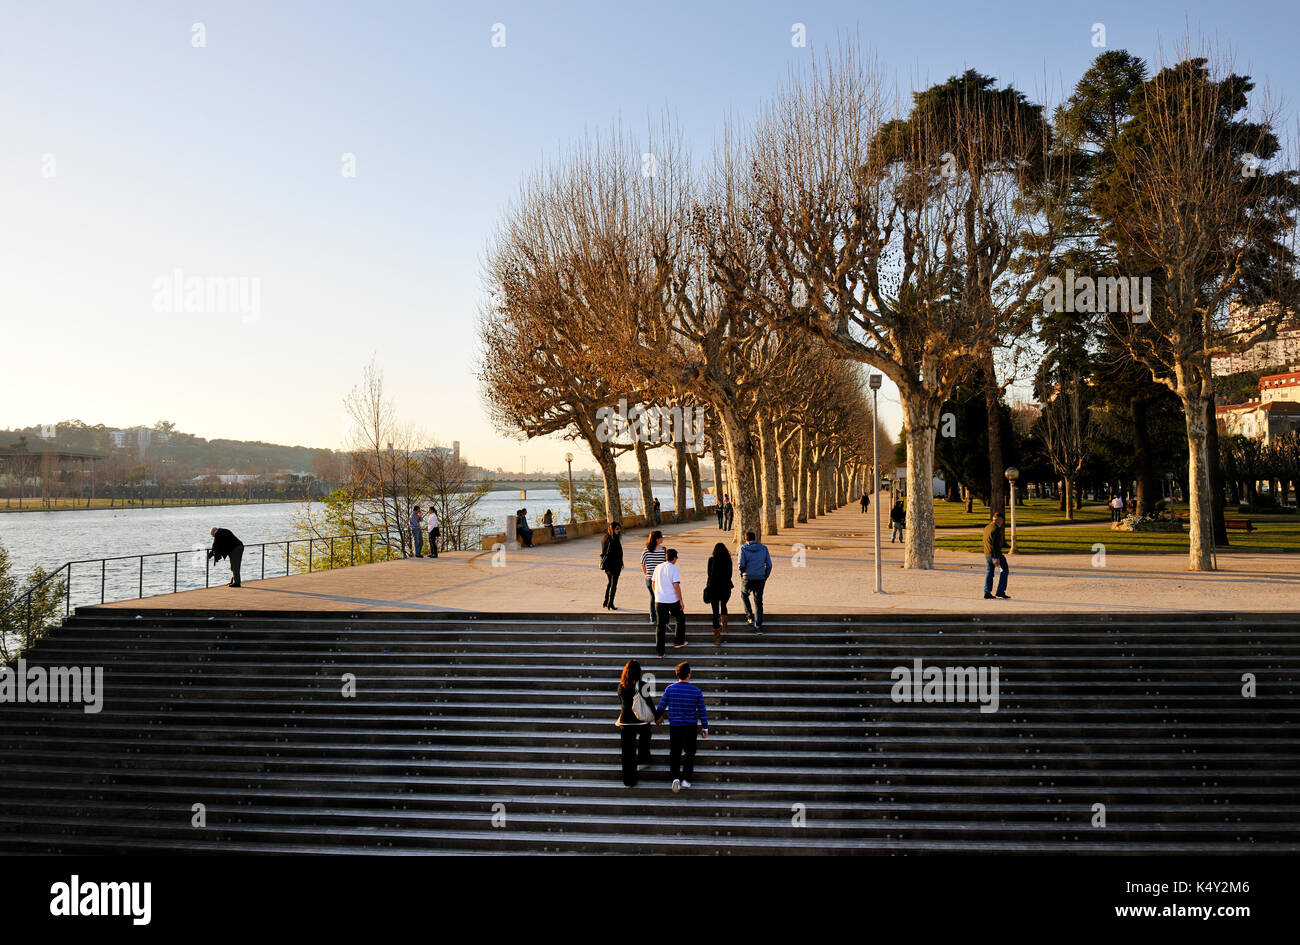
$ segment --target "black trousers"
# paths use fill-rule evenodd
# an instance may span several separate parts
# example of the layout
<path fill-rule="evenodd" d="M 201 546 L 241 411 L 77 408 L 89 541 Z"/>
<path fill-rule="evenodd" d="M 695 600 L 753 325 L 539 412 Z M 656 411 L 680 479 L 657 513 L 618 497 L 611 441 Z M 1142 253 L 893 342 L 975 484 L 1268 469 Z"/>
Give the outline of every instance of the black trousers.
<path fill-rule="evenodd" d="M 718 523 L 718 528 L 723 530 L 724 524 L 724 511 L 720 508 L 715 512 Z"/>
<path fill-rule="evenodd" d="M 724 615 L 728 614 L 727 606 L 730 596 L 729 590 L 724 598 L 711 600 L 710 604 L 712 611 L 712 625 L 715 629 L 720 627 L 720 615 Z"/>
<path fill-rule="evenodd" d="M 240 544 L 233 549 L 229 555 L 230 566 L 232 574 L 232 579 L 229 586 L 242 587 L 240 573 L 244 546 Z"/>
<path fill-rule="evenodd" d="M 669 616 L 676 616 L 676 631 L 674 639 L 674 645 L 685 644 L 685 621 L 684 612 L 681 601 L 671 603 L 660 603 L 656 604 L 658 613 L 656 640 L 656 652 L 662 656 L 665 649 L 665 640 Z"/>
<path fill-rule="evenodd" d="M 645 577 L 645 585 L 649 594 L 650 605 L 650 620 L 652 624 L 657 623 L 657 610 L 654 590 L 651 576 Z"/>
<path fill-rule="evenodd" d="M 436 527 L 429 530 L 428 537 L 429 541 L 430 557 L 438 558 L 438 541 L 440 534 L 440 528 Z"/>
<path fill-rule="evenodd" d="M 650 749 L 653 725 L 646 723 L 635 725 L 624 725 L 620 729 L 622 777 L 625 785 L 629 787 L 634 786 L 638 779 L 637 763 L 649 763 L 651 759 Z"/>
<path fill-rule="evenodd" d="M 693 776 L 694 759 L 696 754 L 698 725 L 669 725 L 670 745 L 670 773 L 673 780 L 680 778 L 691 780 Z"/>
<path fill-rule="evenodd" d="M 742 599 L 747 618 L 753 620 L 755 628 L 761 630 L 763 625 L 763 595 L 765 584 L 765 579 L 751 580 L 742 575 Z M 751 607 L 751 594 L 753 598 L 753 603 Z"/>
<path fill-rule="evenodd" d="M 606 572 L 607 576 L 607 587 L 605 592 L 604 601 L 605 606 L 613 607 L 615 602 L 615 596 L 620 575 L 620 571 L 612 570 Z"/>

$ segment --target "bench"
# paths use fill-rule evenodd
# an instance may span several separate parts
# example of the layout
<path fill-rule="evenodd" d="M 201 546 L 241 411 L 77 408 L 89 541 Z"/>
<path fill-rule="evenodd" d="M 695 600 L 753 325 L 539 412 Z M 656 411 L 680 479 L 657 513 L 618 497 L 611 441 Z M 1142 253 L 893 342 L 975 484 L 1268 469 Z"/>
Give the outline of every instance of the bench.
<path fill-rule="evenodd" d="M 1254 530 L 1252 520 L 1244 518 L 1225 518 L 1225 528 L 1228 530 L 1240 530 L 1250 532 Z"/>

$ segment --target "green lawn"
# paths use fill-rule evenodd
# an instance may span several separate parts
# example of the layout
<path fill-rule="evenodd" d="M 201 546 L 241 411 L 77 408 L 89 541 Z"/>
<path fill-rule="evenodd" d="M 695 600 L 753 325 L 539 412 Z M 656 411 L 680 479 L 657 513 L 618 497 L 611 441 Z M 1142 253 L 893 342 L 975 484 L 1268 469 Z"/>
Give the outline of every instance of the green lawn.
<path fill-rule="evenodd" d="M 1135 532 L 1112 531 L 1106 524 L 1094 527 L 1070 528 L 1042 528 L 1017 532 L 1017 546 L 1019 554 L 1092 554 L 1094 543 L 1104 544 L 1107 553 L 1186 553 L 1188 548 L 1187 533 Z M 1252 552 L 1265 551 L 1300 552 L 1300 522 L 1295 515 L 1251 516 L 1255 531 L 1248 533 L 1237 531 L 1229 531 L 1230 547 L 1222 550 Z M 935 547 L 979 553 L 981 549 L 980 535 L 937 537 Z"/>
<path fill-rule="evenodd" d="M 989 510 L 977 500 L 971 513 L 966 514 L 964 503 L 952 503 L 937 498 L 934 505 L 936 528 L 959 528 L 982 527 L 989 521 Z M 1044 525 L 1067 524 L 1064 512 L 1060 510 L 1055 500 L 1038 499 L 1016 507 L 1017 525 Z M 1087 506 L 1076 510 L 1074 522 L 1110 522 L 1110 509 L 1100 504 Z"/>

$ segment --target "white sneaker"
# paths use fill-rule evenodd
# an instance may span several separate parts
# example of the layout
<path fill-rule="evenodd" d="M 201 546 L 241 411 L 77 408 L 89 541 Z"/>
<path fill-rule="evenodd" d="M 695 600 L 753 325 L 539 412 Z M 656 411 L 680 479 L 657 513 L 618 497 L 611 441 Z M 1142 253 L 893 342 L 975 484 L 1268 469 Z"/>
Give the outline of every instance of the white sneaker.
<path fill-rule="evenodd" d="M 691 782 L 684 780 L 680 782 L 683 789 L 687 789 L 691 788 Z"/>
<path fill-rule="evenodd" d="M 682 786 L 682 782 L 678 779 L 674 779 L 671 785 L 671 790 L 674 792 L 679 792 Z"/>

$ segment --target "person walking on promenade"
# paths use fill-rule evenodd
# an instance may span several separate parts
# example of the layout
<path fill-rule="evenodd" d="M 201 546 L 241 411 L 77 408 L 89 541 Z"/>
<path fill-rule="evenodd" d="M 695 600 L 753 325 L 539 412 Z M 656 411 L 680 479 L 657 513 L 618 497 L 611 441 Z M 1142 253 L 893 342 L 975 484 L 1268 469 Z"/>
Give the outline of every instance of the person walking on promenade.
<path fill-rule="evenodd" d="M 678 648 L 685 646 L 685 615 L 680 572 L 676 564 L 677 554 L 676 549 L 666 549 L 664 563 L 658 565 L 654 570 L 653 585 L 657 613 L 656 652 L 659 657 L 664 656 L 665 640 L 669 616 L 675 617 L 676 625 L 673 647 Z"/>
<path fill-rule="evenodd" d="M 532 547 L 532 541 L 533 529 L 528 526 L 527 519 L 526 509 L 520 509 L 516 514 L 516 531 L 520 542 L 524 548 L 528 548 Z"/>
<path fill-rule="evenodd" d="M 418 558 L 422 557 L 424 531 L 422 522 L 421 507 L 417 505 L 413 507 L 408 519 L 408 523 L 411 533 L 414 552 L 414 556 Z"/>
<path fill-rule="evenodd" d="M 718 524 L 718 527 L 721 531 L 724 527 L 725 511 L 724 504 L 726 500 L 726 496 L 724 495 L 715 506 L 715 512 Z"/>
<path fill-rule="evenodd" d="M 998 511 L 984 529 L 982 535 L 983 550 L 986 561 L 986 575 L 984 589 L 984 599 L 1000 598 L 1010 599 L 1006 593 L 1009 571 L 1005 555 L 1003 553 L 1005 542 L 1002 513 Z M 996 595 L 992 594 L 995 565 L 1000 566 L 1001 572 Z"/>
<path fill-rule="evenodd" d="M 903 542 L 903 533 L 905 526 L 905 520 L 906 516 L 903 501 L 899 499 L 892 508 L 890 512 L 890 521 L 892 530 L 891 537 L 891 544 L 896 541 Z"/>
<path fill-rule="evenodd" d="M 609 525 L 606 534 L 602 540 L 599 568 L 607 574 L 607 584 L 603 605 L 605 609 L 616 610 L 615 596 L 620 575 L 624 565 L 623 549 L 621 543 L 621 524 L 616 522 Z"/>
<path fill-rule="evenodd" d="M 870 504 L 868 493 L 864 491 L 860 500 L 861 512 L 864 514 L 868 512 Z"/>
<path fill-rule="evenodd" d="M 207 557 L 215 563 L 229 557 L 232 578 L 227 586 L 237 588 L 242 586 L 240 572 L 244 545 L 230 530 L 218 527 L 213 527 L 210 532 L 213 539 L 212 547 L 207 551 Z"/>
<path fill-rule="evenodd" d="M 621 675 L 618 690 L 620 712 L 616 723 L 620 729 L 622 779 L 626 787 L 634 787 L 638 780 L 638 765 L 647 766 L 651 763 L 651 741 L 655 714 L 647 697 L 640 664 L 634 659 L 626 663 Z"/>
<path fill-rule="evenodd" d="M 429 557 L 436 559 L 439 555 L 440 522 L 434 507 L 431 505 L 427 511 L 425 525 L 428 531 L 428 540 L 430 553 Z"/>
<path fill-rule="evenodd" d="M 653 586 L 653 575 L 656 568 L 665 561 L 666 555 L 662 531 L 654 530 L 648 538 L 646 544 L 646 549 L 642 554 L 641 565 L 645 580 L 646 587 L 650 597 L 650 623 L 657 624 L 656 604 Z"/>
<path fill-rule="evenodd" d="M 657 526 L 662 524 L 660 499 L 655 498 L 653 502 L 653 520 L 655 525 Z"/>
<path fill-rule="evenodd" d="M 724 497 L 724 530 L 729 530 L 733 527 L 734 517 L 734 505 L 728 497 Z"/>
<path fill-rule="evenodd" d="M 765 583 L 772 569 L 772 561 L 767 548 L 758 541 L 753 531 L 747 531 L 745 543 L 741 547 L 738 567 L 741 577 L 741 591 L 747 623 L 751 625 L 756 633 L 762 633 L 763 623 L 763 598 Z M 751 594 L 753 598 L 753 605 L 751 608 Z"/>
<path fill-rule="evenodd" d="M 1111 522 L 1117 522 L 1122 519 L 1123 499 L 1116 493 L 1112 498 L 1109 504 L 1111 511 Z"/>
<path fill-rule="evenodd" d="M 720 542 L 715 545 L 712 554 L 707 563 L 707 578 L 704 594 L 704 600 L 711 605 L 713 634 L 716 645 L 721 645 L 728 626 L 728 616 L 727 605 L 734 586 L 732 578 L 732 560 L 726 544 Z"/>
<path fill-rule="evenodd" d="M 655 718 L 656 724 L 661 724 L 666 714 L 669 720 L 671 788 L 674 792 L 690 788 L 693 774 L 697 735 L 708 739 L 708 721 L 704 696 L 700 689 L 690 683 L 692 675 L 690 664 L 684 661 L 675 668 L 676 682 L 666 688 L 656 709 Z"/>

